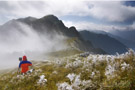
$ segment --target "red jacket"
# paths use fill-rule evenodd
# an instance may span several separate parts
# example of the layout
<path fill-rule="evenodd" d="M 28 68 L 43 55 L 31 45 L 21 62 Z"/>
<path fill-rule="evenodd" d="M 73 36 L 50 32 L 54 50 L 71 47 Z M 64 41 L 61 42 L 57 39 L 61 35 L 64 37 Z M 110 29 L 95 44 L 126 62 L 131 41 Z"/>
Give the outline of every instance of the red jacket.
<path fill-rule="evenodd" d="M 29 70 L 29 66 L 32 66 L 32 63 L 29 61 L 27 61 L 27 57 L 25 56 L 23 56 L 23 61 L 20 62 L 19 67 L 20 69 L 21 67 L 21 73 L 25 73 Z"/>

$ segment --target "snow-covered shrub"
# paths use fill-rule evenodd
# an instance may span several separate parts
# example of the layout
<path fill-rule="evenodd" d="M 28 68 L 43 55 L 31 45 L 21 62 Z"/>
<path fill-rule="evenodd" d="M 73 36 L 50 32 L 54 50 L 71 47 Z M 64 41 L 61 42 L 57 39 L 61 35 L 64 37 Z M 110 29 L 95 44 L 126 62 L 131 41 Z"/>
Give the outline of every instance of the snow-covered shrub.
<path fill-rule="evenodd" d="M 82 65 L 82 61 L 80 60 L 76 60 L 72 62 L 68 62 L 65 66 L 65 68 L 76 68 Z"/>
<path fill-rule="evenodd" d="M 129 64 L 126 64 L 125 62 L 120 65 L 122 66 L 121 69 L 123 70 L 124 72 L 124 70 L 129 68 Z"/>
<path fill-rule="evenodd" d="M 81 85 L 80 75 L 76 75 L 73 83 L 72 82 L 72 86 L 75 88 L 78 88 L 79 90 L 79 85 Z"/>
<path fill-rule="evenodd" d="M 109 65 L 108 65 L 105 70 L 105 74 L 107 77 L 108 78 L 115 77 L 114 73 L 115 71 L 114 64 L 113 66 Z"/>
<path fill-rule="evenodd" d="M 47 81 L 47 79 L 45 79 L 45 75 L 41 75 L 39 80 L 38 80 L 37 84 L 44 85 Z"/>
<path fill-rule="evenodd" d="M 73 73 L 72 74 L 68 74 L 67 76 L 70 80 L 71 83 L 74 79 L 76 75 Z"/>
<path fill-rule="evenodd" d="M 70 85 L 66 82 L 62 83 L 59 83 L 57 84 L 58 88 L 58 90 L 74 90 L 71 85 Z"/>
<path fill-rule="evenodd" d="M 79 60 L 73 62 L 73 67 L 77 67 L 81 66 L 82 62 Z"/>
<path fill-rule="evenodd" d="M 91 76 L 93 77 L 95 74 L 95 72 L 92 72 Z"/>

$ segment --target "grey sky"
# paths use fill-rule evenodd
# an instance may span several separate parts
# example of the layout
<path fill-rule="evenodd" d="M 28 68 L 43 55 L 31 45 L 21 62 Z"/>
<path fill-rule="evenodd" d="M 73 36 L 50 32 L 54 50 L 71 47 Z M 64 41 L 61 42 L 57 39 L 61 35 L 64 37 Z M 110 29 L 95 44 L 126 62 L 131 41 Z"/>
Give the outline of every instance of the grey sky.
<path fill-rule="evenodd" d="M 49 14 L 53 14 L 63 20 L 66 25 L 70 26 L 74 25 L 75 26 L 79 29 L 99 29 L 110 30 L 117 29 L 124 30 L 128 28 L 133 29 L 135 28 L 134 22 L 135 20 L 135 7 L 133 6 L 127 5 L 126 6 L 124 1 L 102 1 L 76 0 L 47 0 L 43 1 L 0 1 L 0 24 L 3 24 L 8 21 L 12 19 L 19 18 L 28 17 L 26 16 L 31 16 L 39 18 Z M 80 17 L 76 23 L 73 18 L 67 21 L 66 17 Z M 86 17 L 87 20 L 82 20 L 81 17 Z M 101 23 L 97 23 L 100 21 L 102 21 Z M 124 24 L 124 25 L 121 24 L 125 23 Z M 99 25 L 98 26 L 98 27 L 95 26 Z"/>

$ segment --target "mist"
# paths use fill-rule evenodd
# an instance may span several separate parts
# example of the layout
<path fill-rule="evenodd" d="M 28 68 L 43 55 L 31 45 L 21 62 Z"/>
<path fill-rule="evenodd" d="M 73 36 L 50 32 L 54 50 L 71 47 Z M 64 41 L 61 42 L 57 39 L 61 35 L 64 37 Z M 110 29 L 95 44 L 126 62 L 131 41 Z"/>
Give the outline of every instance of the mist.
<path fill-rule="evenodd" d="M 41 60 L 47 57 L 45 54 L 45 53 L 55 51 L 61 50 L 67 48 L 67 47 L 63 41 L 64 40 L 67 38 L 62 35 L 54 34 L 55 33 L 51 34 L 46 33 L 42 34 L 37 33 L 33 28 L 23 23 L 18 22 L 19 28 L 19 29 L 16 27 L 6 27 L 6 30 L 0 30 L 0 62 L 0 69 L 5 69 L 14 67 L 18 67 L 19 62 L 18 58 L 24 56 L 22 55 L 26 55 L 29 61 L 30 60 Z M 52 36 L 54 37 L 56 38 L 52 38 Z"/>

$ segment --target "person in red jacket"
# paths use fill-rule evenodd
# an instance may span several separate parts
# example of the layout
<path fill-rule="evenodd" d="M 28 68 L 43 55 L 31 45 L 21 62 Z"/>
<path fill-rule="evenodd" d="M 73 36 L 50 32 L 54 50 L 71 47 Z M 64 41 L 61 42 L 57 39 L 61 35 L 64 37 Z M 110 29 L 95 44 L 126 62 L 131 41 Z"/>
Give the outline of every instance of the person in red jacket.
<path fill-rule="evenodd" d="M 25 56 L 23 56 L 22 60 L 19 65 L 19 69 L 21 69 L 21 73 L 25 73 L 29 70 L 29 66 L 32 66 L 32 63 L 29 61 L 27 61 L 27 57 Z"/>

